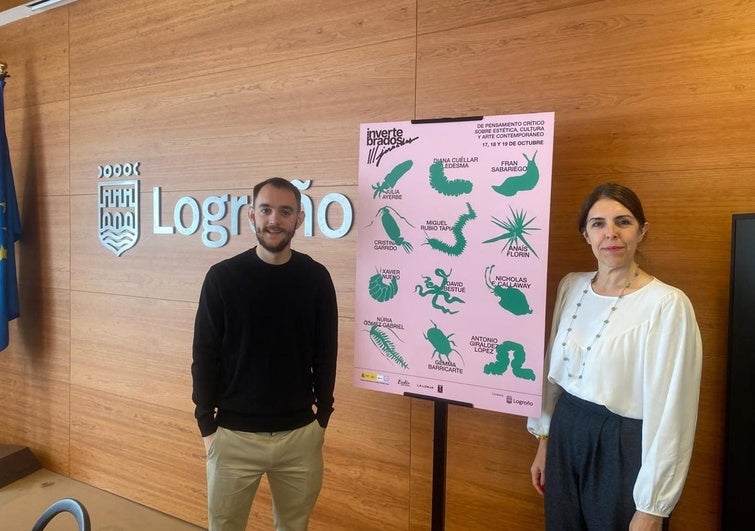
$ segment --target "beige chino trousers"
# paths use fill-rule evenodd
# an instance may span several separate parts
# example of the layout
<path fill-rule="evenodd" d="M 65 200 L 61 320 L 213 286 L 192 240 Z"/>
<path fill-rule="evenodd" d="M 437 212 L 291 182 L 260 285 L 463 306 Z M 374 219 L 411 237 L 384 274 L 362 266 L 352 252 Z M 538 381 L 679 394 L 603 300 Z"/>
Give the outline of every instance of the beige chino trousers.
<path fill-rule="evenodd" d="M 272 497 L 274 522 L 276 531 L 306 531 L 309 517 L 321 489 L 323 473 L 322 447 L 324 440 L 324 430 L 316 421 L 295 430 L 280 432 L 245 432 L 219 428 L 207 456 L 208 511 L 209 531 L 242 531 L 246 529 L 252 503 L 263 474 L 267 474 Z"/>

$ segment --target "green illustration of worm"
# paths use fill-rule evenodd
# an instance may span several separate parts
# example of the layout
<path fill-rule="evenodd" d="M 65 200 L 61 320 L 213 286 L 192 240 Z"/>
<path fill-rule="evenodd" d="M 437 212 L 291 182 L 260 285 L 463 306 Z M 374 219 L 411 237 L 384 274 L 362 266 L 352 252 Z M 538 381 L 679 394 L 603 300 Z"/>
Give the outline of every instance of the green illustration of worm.
<path fill-rule="evenodd" d="M 514 196 L 517 192 L 532 190 L 536 185 L 539 179 L 539 170 L 535 162 L 537 151 L 535 152 L 530 160 L 524 152 L 523 155 L 527 161 L 527 166 L 524 174 L 510 177 L 504 180 L 502 184 L 496 186 L 492 186 L 493 190 L 505 196 Z"/>
<path fill-rule="evenodd" d="M 391 278 L 390 283 L 386 283 L 385 284 L 382 273 L 378 272 L 376 274 L 370 277 L 368 287 L 370 296 L 375 300 L 379 302 L 385 302 L 393 298 L 398 293 L 398 284 L 395 276 Z"/>
<path fill-rule="evenodd" d="M 383 181 L 372 185 L 373 192 L 373 199 L 379 196 L 382 198 L 382 194 L 396 185 L 399 179 L 409 171 L 413 165 L 413 160 L 407 160 L 395 166 L 385 177 Z"/>
<path fill-rule="evenodd" d="M 521 344 L 511 341 L 505 341 L 496 347 L 496 361 L 486 364 L 483 368 L 484 374 L 495 375 L 501 375 L 505 373 L 510 363 L 514 376 L 518 378 L 533 381 L 536 379 L 535 373 L 530 369 L 523 367 L 526 357 L 526 352 Z M 513 359 L 510 358 L 513 354 Z"/>
<path fill-rule="evenodd" d="M 395 244 L 402 247 L 407 253 L 412 252 L 413 248 L 412 244 L 405 240 L 402 236 L 398 224 L 391 214 L 392 211 L 394 213 L 411 227 L 415 227 L 405 218 L 398 213 L 393 207 L 388 206 L 384 206 L 379 209 L 375 216 L 376 217 L 380 214 L 382 224 L 388 238 Z M 374 222 L 374 218 L 373 220 L 365 227 L 370 227 Z"/>
<path fill-rule="evenodd" d="M 454 314 L 459 312 L 445 307 L 438 303 L 438 298 L 442 297 L 447 305 L 456 302 L 464 303 L 463 299 L 453 296 L 445 289 L 451 272 L 447 273 L 442 269 L 438 267 L 435 271 L 435 275 L 442 279 L 439 285 L 434 283 L 430 276 L 422 276 L 426 289 L 423 289 L 423 285 L 415 285 L 415 293 L 417 293 L 422 297 L 433 295 L 431 303 L 433 308 L 440 310 L 444 313 L 449 314 Z"/>
<path fill-rule="evenodd" d="M 369 335 L 372 342 L 385 358 L 404 369 L 408 369 L 409 367 L 407 363 L 395 348 L 395 346 L 381 326 L 377 325 L 373 325 L 369 331 L 365 330 Z M 391 329 L 387 329 L 392 333 L 401 341 L 400 337 Z"/>
<path fill-rule="evenodd" d="M 463 229 L 467 222 L 476 218 L 476 214 L 469 203 L 465 203 L 469 212 L 461 214 L 457 221 L 453 227 L 452 232 L 455 237 L 455 242 L 452 246 L 435 238 L 428 238 L 425 243 L 434 249 L 452 256 L 458 256 L 462 254 L 467 244 L 467 240 L 463 233 Z"/>
<path fill-rule="evenodd" d="M 508 218 L 505 222 L 493 217 L 492 218 L 494 224 L 505 230 L 505 232 L 493 238 L 483 241 L 483 243 L 492 243 L 503 239 L 505 242 L 501 250 L 503 252 L 512 245 L 516 245 L 520 242 L 526 246 L 535 256 L 539 258 L 536 252 L 526 239 L 525 236 L 529 235 L 531 231 L 541 230 L 541 229 L 529 226 L 535 219 L 534 217 L 529 220 L 525 220 L 526 216 L 524 211 L 515 212 L 511 207 L 509 207 L 512 214 L 513 218 Z"/>
<path fill-rule="evenodd" d="M 431 321 L 434 327 L 429 328 L 425 334 L 423 334 L 425 339 L 429 341 L 434 348 L 431 358 L 437 354 L 440 361 L 445 355 L 446 361 L 450 361 L 450 354 L 454 352 L 464 361 L 460 353 L 454 348 L 455 342 L 450 339 L 454 334 L 447 335 L 439 328 L 437 326 L 435 322 Z"/>
<path fill-rule="evenodd" d="M 449 180 L 445 174 L 442 161 L 435 161 L 430 167 L 430 177 L 429 181 L 432 188 L 442 194 L 448 196 L 456 196 L 471 193 L 473 185 L 471 181 L 463 179 L 459 179 Z"/>
<path fill-rule="evenodd" d="M 495 285 L 492 281 L 492 270 L 496 266 L 492 265 L 485 268 L 485 279 L 486 285 L 493 295 L 499 298 L 498 302 L 501 307 L 515 315 L 519 316 L 533 313 L 533 311 L 529 306 L 528 302 L 524 293 L 516 287 Z"/>

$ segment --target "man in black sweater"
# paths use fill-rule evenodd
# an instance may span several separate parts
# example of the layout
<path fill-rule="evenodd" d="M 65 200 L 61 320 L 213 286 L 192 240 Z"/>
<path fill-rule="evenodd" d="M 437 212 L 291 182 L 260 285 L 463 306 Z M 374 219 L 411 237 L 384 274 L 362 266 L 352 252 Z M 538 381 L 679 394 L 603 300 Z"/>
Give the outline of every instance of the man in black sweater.
<path fill-rule="evenodd" d="M 255 228 L 258 246 L 211 266 L 203 283 L 195 322 L 192 371 L 195 414 L 207 453 L 208 513 L 210 531 L 245 530 L 251 505 L 262 475 L 267 474 L 273 500 L 273 514 L 276 530 L 305 530 L 323 481 L 322 447 L 324 432 L 333 409 L 333 395 L 336 373 L 338 312 L 334 285 L 326 268 L 308 256 L 291 249 L 291 240 L 304 219 L 299 190 L 285 179 L 273 178 L 255 185 L 249 217 Z"/>

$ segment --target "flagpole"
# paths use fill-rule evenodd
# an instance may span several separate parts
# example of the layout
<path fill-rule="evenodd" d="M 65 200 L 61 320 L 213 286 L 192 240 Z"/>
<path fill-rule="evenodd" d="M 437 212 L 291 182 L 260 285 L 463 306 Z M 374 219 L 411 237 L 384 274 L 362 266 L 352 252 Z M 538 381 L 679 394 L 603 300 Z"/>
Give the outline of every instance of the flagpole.
<path fill-rule="evenodd" d="M 5 79 L 11 75 L 7 72 L 7 63 L 4 61 L 0 60 L 0 79 Z"/>

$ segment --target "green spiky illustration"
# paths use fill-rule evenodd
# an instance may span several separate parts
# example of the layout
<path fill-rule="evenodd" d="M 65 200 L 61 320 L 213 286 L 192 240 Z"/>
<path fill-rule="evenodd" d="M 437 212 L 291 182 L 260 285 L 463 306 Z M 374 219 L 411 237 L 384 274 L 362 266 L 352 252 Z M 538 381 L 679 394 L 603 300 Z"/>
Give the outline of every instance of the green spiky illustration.
<path fill-rule="evenodd" d="M 525 238 L 533 231 L 542 230 L 539 228 L 529 226 L 536 218 L 534 217 L 526 221 L 526 214 L 523 210 L 516 212 L 509 206 L 512 216 L 505 221 L 502 221 L 495 217 L 492 217 L 493 223 L 499 227 L 505 230 L 505 232 L 493 238 L 483 241 L 483 243 L 492 243 L 497 241 L 504 240 L 505 242 L 501 250 L 501 253 L 511 246 L 520 242 L 528 248 L 535 256 L 539 258 L 536 252 Z"/>

